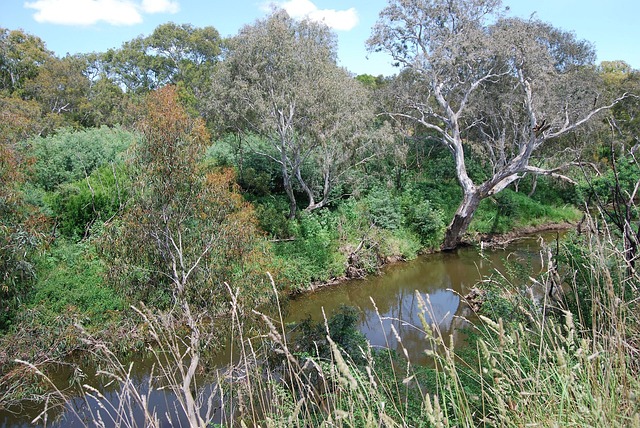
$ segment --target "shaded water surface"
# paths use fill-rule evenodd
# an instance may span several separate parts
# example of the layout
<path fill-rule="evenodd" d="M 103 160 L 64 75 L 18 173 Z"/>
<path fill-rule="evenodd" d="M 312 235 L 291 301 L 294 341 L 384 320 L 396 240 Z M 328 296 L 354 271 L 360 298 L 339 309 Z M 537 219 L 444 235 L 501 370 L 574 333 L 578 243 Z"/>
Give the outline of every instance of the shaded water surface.
<path fill-rule="evenodd" d="M 428 346 L 421 329 L 421 322 L 418 315 L 421 311 L 418 304 L 418 293 L 428 303 L 429 313 L 425 315 L 429 324 L 436 323 L 444 336 L 452 335 L 457 346 L 464 345 L 464 335 L 460 331 L 461 327 L 465 327 L 470 314 L 465 305 L 461 303 L 462 299 L 479 280 L 497 270 L 503 273 L 509 270 L 504 264 L 517 266 L 529 275 L 535 275 L 541 267 L 539 252 L 540 248 L 539 236 L 532 236 L 515 241 L 506 248 L 481 251 L 474 247 L 462 248 L 453 252 L 425 255 L 406 263 L 400 263 L 386 267 L 380 275 L 361 280 L 353 280 L 298 296 L 286 304 L 284 310 L 286 323 L 298 321 L 309 316 L 316 321 L 323 320 L 323 311 L 328 317 L 343 304 L 358 307 L 361 313 L 359 328 L 374 347 L 389 347 L 402 353 L 391 328 L 392 323 L 398 333 L 413 363 L 425 363 L 427 359 L 424 351 Z M 0 411 L 0 427 L 26 427 L 39 412 L 25 408 L 17 414 Z M 159 415 L 164 415 L 166 409 L 176 405 L 175 400 L 168 391 L 154 391 L 149 400 Z M 132 375 L 144 394 L 147 389 L 151 363 L 136 361 Z M 91 420 L 76 420 L 72 417 L 64 417 L 46 426 L 58 427 L 94 425 Z M 80 400 L 72 400 L 69 407 L 79 406 L 79 412 L 86 413 Z M 103 392 L 108 399 L 116 399 L 117 393 L 106 388 Z M 220 357 L 220 368 L 229 363 L 229 355 Z M 556 234 L 547 233 L 544 237 L 547 242 L 556 239 Z M 61 383 L 69 374 L 63 372 L 59 374 Z"/>
<path fill-rule="evenodd" d="M 296 321 L 310 315 L 314 320 L 323 320 L 323 310 L 327 317 L 342 305 L 356 306 L 361 312 L 359 327 L 373 347 L 389 347 L 402 353 L 390 327 L 392 323 L 399 334 L 412 362 L 423 363 L 427 360 L 425 350 L 428 346 L 425 340 L 419 315 L 424 312 L 419 308 L 418 293 L 428 305 L 425 317 L 428 324 L 437 324 L 444 337 L 452 334 L 457 345 L 465 340 L 460 330 L 472 316 L 462 301 L 464 297 L 477 282 L 497 271 L 509 277 L 508 272 L 519 269 L 528 276 L 537 273 L 541 265 L 539 252 L 540 244 L 538 236 L 530 236 L 516 241 L 506 248 L 481 251 L 474 247 L 461 248 L 456 251 L 425 255 L 407 263 L 394 264 L 384 269 L 382 275 L 369 277 L 363 280 L 353 280 L 337 286 L 327 287 L 292 300 L 287 305 L 287 321 Z M 548 234 L 544 239 L 555 239 L 555 235 Z"/>

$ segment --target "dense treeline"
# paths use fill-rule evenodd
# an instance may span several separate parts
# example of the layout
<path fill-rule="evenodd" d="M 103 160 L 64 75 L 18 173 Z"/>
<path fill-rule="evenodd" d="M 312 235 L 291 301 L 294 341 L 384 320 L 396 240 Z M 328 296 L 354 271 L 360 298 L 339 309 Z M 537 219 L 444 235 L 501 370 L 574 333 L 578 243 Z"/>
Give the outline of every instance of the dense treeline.
<path fill-rule="evenodd" d="M 201 327 L 239 306 L 255 307 L 274 298 L 265 272 L 270 272 L 280 293 L 305 291 L 317 283 L 372 274 L 390 260 L 411 259 L 421 252 L 451 249 L 484 236 L 547 223 L 578 222 L 585 207 L 599 208 L 620 244 L 629 275 L 634 275 L 640 233 L 635 206 L 640 175 L 636 159 L 639 74 L 622 61 L 595 65 L 593 46 L 543 22 L 495 16 L 497 3 L 477 0 L 391 2 L 382 13 L 369 41 L 370 49 L 388 52 L 399 67 L 397 76 L 354 76 L 336 64 L 336 37 L 323 24 L 293 20 L 281 10 L 241 29 L 236 36 L 223 40 L 214 28 L 169 23 L 107 52 L 58 57 L 46 49 L 45 41 L 16 29 L 0 29 L 0 326 L 6 351 L 0 352 L 0 373 L 12 380 L 13 367 L 7 359 L 17 357 L 37 362 L 66 355 L 84 346 L 72 327 L 77 320 L 106 337 L 137 318 L 127 315 L 129 305 L 140 302 L 163 311 L 176 307 L 185 317 L 193 350 L 209 340 Z M 145 343 L 142 337 L 127 343 L 127 348 Z M 52 334 L 33 334 L 49 326 Z"/>

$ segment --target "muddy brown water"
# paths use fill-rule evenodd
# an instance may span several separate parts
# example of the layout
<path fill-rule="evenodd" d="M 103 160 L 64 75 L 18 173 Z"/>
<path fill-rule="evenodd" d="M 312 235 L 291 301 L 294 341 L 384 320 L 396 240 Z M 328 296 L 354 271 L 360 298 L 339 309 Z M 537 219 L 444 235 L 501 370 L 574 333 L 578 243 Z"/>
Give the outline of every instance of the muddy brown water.
<path fill-rule="evenodd" d="M 361 312 L 359 327 L 374 348 L 390 348 L 403 354 L 402 345 L 415 365 L 429 362 L 425 352 L 428 344 L 421 329 L 420 312 L 418 294 L 427 301 L 431 309 L 425 314 L 428 324 L 437 324 L 444 337 L 451 336 L 458 347 L 464 346 L 465 336 L 462 330 L 472 320 L 469 309 L 462 302 L 463 298 L 475 284 L 483 278 L 497 271 L 505 273 L 507 261 L 515 262 L 530 275 L 535 275 L 541 269 L 540 248 L 540 237 L 547 242 L 555 241 L 557 234 L 552 231 L 515 240 L 504 249 L 487 249 L 483 251 L 476 247 L 467 247 L 451 252 L 423 255 L 412 261 L 387 266 L 379 276 L 371 276 L 362 280 L 351 280 L 298 296 L 286 303 L 283 309 L 286 322 L 296 322 L 309 316 L 316 321 L 322 320 L 325 313 L 328 317 L 343 305 L 356 306 Z M 72 427 L 95 426 L 84 401 L 76 398 L 70 401 L 65 410 L 53 412 L 46 423 L 47 427 Z M 27 406 L 12 411 L 0 410 L 0 427 L 22 427 L 45 426 L 41 420 L 36 425 L 30 424 L 42 408 Z M 160 415 L 177 404 L 170 391 L 153 391 L 150 397 L 150 404 Z M 146 394 L 152 362 L 139 360 L 134 363 L 132 375 L 134 382 L 140 385 L 141 392 Z M 63 368 L 52 376 L 57 383 L 67 383 L 71 372 Z M 110 403 L 117 405 L 117 391 L 107 386 L 102 392 Z M 222 367 L 229 363 L 229 354 L 219 356 L 219 363 Z M 90 384 L 93 379 L 91 368 L 87 368 L 85 382 Z M 173 425 L 167 419 L 162 426 L 180 426 L 180 421 L 173 420 Z M 398 342 L 390 326 L 393 325 L 401 338 L 402 344 Z M 91 407 L 95 412 L 98 407 L 94 402 Z M 134 419 L 141 420 L 141 415 L 133 415 Z"/>

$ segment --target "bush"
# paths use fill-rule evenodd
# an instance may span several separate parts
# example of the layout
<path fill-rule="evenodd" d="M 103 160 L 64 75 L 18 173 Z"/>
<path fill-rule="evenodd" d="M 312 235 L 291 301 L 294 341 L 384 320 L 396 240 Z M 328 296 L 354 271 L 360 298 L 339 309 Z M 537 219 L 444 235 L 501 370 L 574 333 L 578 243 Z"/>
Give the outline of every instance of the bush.
<path fill-rule="evenodd" d="M 29 306 L 42 306 L 54 317 L 71 309 L 80 313 L 90 325 L 98 325 L 109 317 L 109 312 L 125 310 L 125 302 L 110 288 L 104 282 L 104 265 L 97 255 L 93 244 L 86 241 L 76 244 L 60 239 L 50 250 L 48 254 L 40 256 L 37 262 L 37 267 L 39 275 L 32 294 L 29 300 Z"/>
<path fill-rule="evenodd" d="M 482 201 L 474 217 L 470 230 L 482 233 L 504 233 L 518 227 L 533 226 L 551 222 L 564 222 L 577 220 L 580 215 L 577 209 L 567 206 L 559 207 L 541 203 L 520 192 L 516 192 L 508 188 L 494 196 Z"/>
<path fill-rule="evenodd" d="M 80 131 L 76 131 L 69 129 L 63 129 L 52 135 L 45 137 L 38 137 L 27 142 L 31 155 L 35 158 L 33 182 L 38 186 L 48 191 L 54 190 L 61 184 L 74 182 L 90 175 L 93 171 L 101 166 L 119 159 L 121 154 L 138 138 L 135 134 L 118 127 L 114 128 L 104 126 L 99 128 L 92 128 Z"/>
<path fill-rule="evenodd" d="M 278 239 L 292 237 L 292 221 L 287 218 L 287 214 L 289 209 L 288 200 L 282 196 L 275 197 L 271 196 L 257 199 L 253 201 L 260 228 L 272 237 Z"/>
<path fill-rule="evenodd" d="M 325 282 L 332 278 L 339 277 L 344 274 L 347 259 L 338 250 L 338 238 L 335 227 L 337 215 L 326 209 L 316 212 L 309 213 L 303 212 L 297 222 L 293 224 L 291 231 L 295 240 L 277 243 L 273 248 L 278 260 L 276 262 L 286 286 L 296 289 L 305 289 L 311 282 Z"/>
<path fill-rule="evenodd" d="M 123 207 L 128 196 L 130 184 L 129 179 L 126 174 L 124 164 L 102 166 L 93 172 L 88 178 L 69 183 L 65 183 L 59 186 L 56 191 L 44 197 L 57 221 L 60 233 L 66 237 L 74 239 L 79 239 L 88 236 L 90 228 L 98 221 L 105 221 L 112 217 Z"/>
<path fill-rule="evenodd" d="M 369 218 L 372 223 L 382 228 L 392 230 L 399 228 L 403 222 L 403 218 L 399 199 L 394 197 L 391 191 L 377 188 L 368 194 L 364 201 L 364 203 L 367 208 Z"/>
<path fill-rule="evenodd" d="M 437 247 L 443 240 L 446 227 L 444 220 L 444 216 L 441 210 L 434 209 L 428 200 L 424 200 L 415 204 L 411 204 L 407 209 L 406 221 L 419 236 L 423 245 L 427 247 Z"/>
<path fill-rule="evenodd" d="M 376 257 L 384 262 L 385 259 L 390 256 L 395 257 L 399 256 L 406 260 L 411 260 L 417 257 L 423 246 L 421 242 L 421 238 L 414 232 L 404 227 L 393 231 L 382 229 L 372 231 L 372 249 L 375 253 Z"/>

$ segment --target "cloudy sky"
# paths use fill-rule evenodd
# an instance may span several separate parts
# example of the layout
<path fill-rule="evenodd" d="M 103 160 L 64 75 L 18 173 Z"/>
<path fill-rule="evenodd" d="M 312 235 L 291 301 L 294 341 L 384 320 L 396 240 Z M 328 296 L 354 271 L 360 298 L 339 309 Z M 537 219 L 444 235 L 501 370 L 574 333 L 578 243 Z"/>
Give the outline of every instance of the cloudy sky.
<path fill-rule="evenodd" d="M 63 57 L 66 53 L 99 52 L 115 47 L 139 35 L 149 35 L 158 24 L 170 21 L 180 24 L 187 23 L 200 27 L 213 26 L 224 36 L 233 36 L 244 24 L 250 24 L 267 13 L 271 2 L 284 8 L 294 17 L 308 17 L 324 22 L 335 30 L 339 41 L 339 57 L 341 64 L 356 74 L 364 73 L 390 75 L 397 71 L 390 66 L 390 59 L 382 54 L 368 54 L 364 45 L 379 13 L 387 4 L 386 0 L 128 0 L 0 0 L 0 27 L 12 29 L 20 28 L 43 39 L 49 49 Z M 503 0 L 503 4 L 510 7 L 511 15 L 527 18 L 534 13 L 536 17 L 563 29 L 573 31 L 579 38 L 591 41 L 596 47 L 599 61 L 623 59 L 635 68 L 640 69 L 640 49 L 636 46 L 640 38 L 640 26 L 636 22 L 640 13 L 640 1 L 633 0 Z"/>

